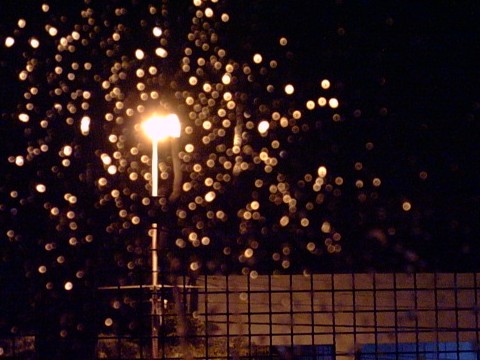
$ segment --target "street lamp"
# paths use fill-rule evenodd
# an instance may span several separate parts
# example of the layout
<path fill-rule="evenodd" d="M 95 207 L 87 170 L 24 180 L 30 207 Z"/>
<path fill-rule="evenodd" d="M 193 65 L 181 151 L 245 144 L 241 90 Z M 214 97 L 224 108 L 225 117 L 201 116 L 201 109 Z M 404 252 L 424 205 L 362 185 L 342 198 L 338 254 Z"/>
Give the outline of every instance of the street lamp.
<path fill-rule="evenodd" d="M 165 116 L 161 116 L 155 115 L 153 116 L 143 123 L 143 128 L 146 134 L 152 141 L 152 182 L 151 197 L 158 197 L 158 143 L 169 138 L 180 138 L 181 126 L 178 116 L 174 114 L 169 114 Z"/>
<path fill-rule="evenodd" d="M 158 143 L 162 140 L 180 138 L 181 126 L 178 116 L 174 114 L 169 114 L 165 116 L 154 115 L 143 123 L 143 128 L 147 136 L 151 138 L 152 144 L 152 152 L 151 197 L 158 197 Z M 158 283 L 158 227 L 157 223 L 152 223 L 151 236 L 152 243 L 151 244 L 152 280 L 151 289 L 152 293 L 151 302 L 151 329 L 152 351 L 152 359 L 158 359 L 158 334 L 162 312 L 162 299 L 158 297 L 158 291 L 160 287 Z M 171 199 L 175 194 L 178 194 L 180 181 L 179 175 L 178 154 L 175 154 L 176 147 L 172 146 L 172 158 L 174 170 L 174 179 Z"/>

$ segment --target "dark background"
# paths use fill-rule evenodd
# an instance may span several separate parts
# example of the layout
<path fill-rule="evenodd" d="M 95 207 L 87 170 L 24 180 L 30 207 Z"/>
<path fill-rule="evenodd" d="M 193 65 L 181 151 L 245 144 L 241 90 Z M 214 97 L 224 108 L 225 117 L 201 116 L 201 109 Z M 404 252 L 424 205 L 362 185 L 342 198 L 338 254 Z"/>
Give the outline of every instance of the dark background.
<path fill-rule="evenodd" d="M 271 231 L 263 238 L 258 230 L 251 230 L 262 244 L 254 260 L 247 264 L 238 261 L 238 256 L 249 243 L 248 236 L 236 236 L 237 223 L 218 226 L 217 239 L 209 249 L 192 249 L 176 255 L 186 265 L 193 259 L 214 264 L 201 270 L 213 272 L 252 270 L 262 272 L 439 271 L 453 272 L 478 271 L 480 206 L 479 201 L 480 22 L 480 5 L 475 1 L 283 1 L 260 0 L 256 1 L 220 1 L 214 11 L 229 13 L 230 21 L 226 24 L 213 24 L 220 42 L 234 63 L 252 65 L 252 55 L 259 52 L 267 59 L 277 59 L 280 66 L 266 77 L 258 76 L 252 85 L 239 81 L 238 91 L 248 95 L 244 105 L 253 112 L 260 103 L 287 109 L 304 107 L 306 100 L 317 98 L 321 94 L 339 98 L 341 122 L 332 121 L 332 112 L 320 110 L 310 113 L 304 111 L 309 130 L 284 142 L 288 156 L 279 168 L 295 180 L 298 174 L 314 173 L 319 164 L 327 165 L 330 183 L 340 176 L 344 181 L 338 192 L 327 193 L 324 207 L 318 210 L 318 225 L 327 218 L 342 236 L 340 253 L 330 254 L 323 247 L 324 238 L 315 233 Z M 119 231 L 110 242 L 104 226 L 117 221 L 110 215 L 116 206 L 96 207 L 100 195 L 93 182 L 76 183 L 78 176 L 91 170 L 100 176 L 103 172 L 94 151 L 106 145 L 100 131 L 87 140 L 77 138 L 59 125 L 53 126 L 50 135 L 53 148 L 70 136 L 79 149 L 76 166 L 61 181 L 42 172 L 57 162 L 57 155 L 52 150 L 19 170 L 7 158 L 20 153 L 45 135 L 35 128 L 27 129 L 15 119 L 24 101 L 25 83 L 19 82 L 17 73 L 29 55 L 24 39 L 36 34 L 49 22 L 71 29 L 73 23 L 81 21 L 80 12 L 85 6 L 81 1 L 51 2 L 53 10 L 47 15 L 40 13 L 38 3 L 29 1 L 2 1 L 0 5 L 0 205 L 0 272 L 2 304 L 13 310 L 1 315 L 0 326 L 11 330 L 11 325 L 27 323 L 31 313 L 25 310 L 44 306 L 55 314 L 88 312 L 82 298 L 100 282 L 112 282 L 118 274 L 101 273 L 126 253 L 127 236 Z M 75 186 L 82 186 L 79 225 L 96 235 L 99 240 L 73 249 L 64 244 L 66 233 L 42 211 L 45 201 L 55 201 Z M 167 5 L 168 15 L 159 21 L 168 23 L 170 54 L 164 72 L 180 84 L 186 79 L 178 69 L 194 12 L 190 1 L 173 1 Z M 120 51 L 132 52 L 144 30 L 140 26 L 142 1 L 112 1 L 107 7 L 92 0 L 92 5 L 103 20 L 115 22 L 112 10 L 116 5 L 134 9 L 124 22 L 133 29 Z M 238 204 L 252 191 L 246 187 L 250 178 L 245 174 L 228 194 L 235 192 L 236 200 L 224 195 L 218 202 L 235 217 Z M 20 34 L 16 45 L 10 49 L 4 48 L 4 39 L 13 33 L 18 17 L 28 17 L 30 26 Z M 78 297 L 62 292 L 61 285 L 80 269 L 87 274 L 79 284 Z M 32 178 L 40 178 L 59 191 L 49 199 L 41 198 L 32 189 Z M 286 247 L 293 249 L 289 259 L 293 265 L 284 270 L 270 255 Z M 295 96 L 287 97 L 280 91 L 273 95 L 265 92 L 265 84 L 273 83 L 280 90 L 288 82 L 295 83 Z M 39 264 L 52 264 L 48 279 L 61 287 L 53 292 L 45 289 L 46 278 L 37 274 Z M 43 47 L 36 55 L 47 69 L 55 50 Z M 36 82 L 45 86 L 44 102 L 38 102 L 39 114 L 46 114 L 49 87 L 41 76 Z M 107 71 L 107 58 L 99 56 L 91 61 L 98 71 Z M 313 255 L 305 251 L 305 244 L 313 239 L 323 249 Z M 73 55 L 82 61 L 93 56 L 88 47 Z M 333 86 L 323 94 L 318 84 L 322 79 L 329 79 Z M 58 253 L 45 251 L 45 243 L 58 243 Z M 66 265 L 60 266 L 55 262 L 59 253 L 67 257 Z M 253 147 L 264 144 L 251 133 L 250 142 Z M 95 110 L 102 114 L 105 105 L 99 97 Z M 312 195 L 298 188 L 298 201 Z M 278 41 L 283 35 L 289 40 L 286 47 L 279 46 Z M 380 188 L 371 186 L 373 178 L 382 179 Z M 413 206 L 409 212 L 401 208 L 406 200 Z M 232 248 L 232 257 L 222 255 L 226 247 Z M 11 193 L 16 188 L 21 194 L 13 199 Z M 355 185 L 358 180 L 365 182 L 362 189 Z M 266 227 L 276 229 L 267 218 Z M 143 228 L 137 237 L 146 236 Z M 15 236 L 7 235 L 13 228 Z M 262 176 L 260 171 L 251 174 Z"/>

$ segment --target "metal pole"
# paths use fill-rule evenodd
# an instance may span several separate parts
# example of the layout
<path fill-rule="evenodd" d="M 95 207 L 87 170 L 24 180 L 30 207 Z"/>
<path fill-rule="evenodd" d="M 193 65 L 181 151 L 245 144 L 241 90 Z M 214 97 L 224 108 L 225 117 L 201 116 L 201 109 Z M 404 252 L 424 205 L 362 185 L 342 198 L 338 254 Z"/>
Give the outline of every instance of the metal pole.
<path fill-rule="evenodd" d="M 153 223 L 152 226 L 152 288 L 157 291 L 158 281 L 158 261 L 157 244 L 158 242 L 157 237 L 158 239 L 157 232 L 158 232 L 157 223 Z"/>
<path fill-rule="evenodd" d="M 159 337 L 158 339 L 159 331 L 159 316 L 160 306 L 157 292 L 158 280 L 158 256 L 157 252 L 158 234 L 157 223 L 152 223 L 152 230 L 151 237 L 152 241 L 151 248 L 152 275 L 151 304 L 151 343 L 152 351 L 151 349 L 152 359 L 158 359 L 159 355 Z M 152 197 L 158 197 L 158 141 L 152 138 L 152 186 L 151 193 Z"/>
<path fill-rule="evenodd" d="M 152 197 L 157 197 L 158 195 L 158 144 L 157 140 L 152 140 L 152 187 L 151 194 L 152 192 Z"/>
<path fill-rule="evenodd" d="M 158 272 L 157 235 L 157 223 L 153 223 L 151 236 L 152 240 L 151 248 L 152 266 L 152 283 L 151 310 L 151 337 L 152 355 L 152 359 L 158 359 L 159 346 L 158 342 L 159 328 L 160 324 L 159 321 L 161 314 L 160 303 L 157 292 L 158 282 Z"/>

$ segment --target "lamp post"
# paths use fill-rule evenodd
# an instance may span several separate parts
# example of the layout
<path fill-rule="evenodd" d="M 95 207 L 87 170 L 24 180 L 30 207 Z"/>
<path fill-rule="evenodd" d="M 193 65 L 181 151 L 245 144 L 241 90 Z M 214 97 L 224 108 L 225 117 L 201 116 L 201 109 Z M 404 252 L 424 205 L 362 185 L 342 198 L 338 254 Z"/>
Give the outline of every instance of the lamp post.
<path fill-rule="evenodd" d="M 164 140 L 180 137 L 181 127 L 178 116 L 174 114 L 170 114 L 165 116 L 154 115 L 143 123 L 143 128 L 146 134 L 152 140 L 151 195 L 153 198 L 158 197 L 158 143 Z M 158 334 L 160 325 L 159 320 L 162 314 L 162 300 L 158 295 L 158 291 L 161 287 L 158 283 L 158 224 L 154 222 L 151 229 L 151 256 L 152 278 L 151 289 L 152 293 L 151 302 L 151 333 L 152 359 L 157 359 L 159 354 Z M 178 171 L 178 160 L 175 159 L 175 154 L 173 154 L 174 171 L 174 188 L 172 194 L 178 192 L 177 186 L 179 183 L 175 176 Z M 172 153 L 176 150 L 172 146 Z"/>
<path fill-rule="evenodd" d="M 174 114 L 168 114 L 170 115 L 162 116 L 154 115 L 145 122 L 143 124 L 143 128 L 146 134 L 152 141 L 152 182 L 151 197 L 158 197 L 158 143 L 169 138 L 180 138 L 181 126 L 178 116 Z"/>

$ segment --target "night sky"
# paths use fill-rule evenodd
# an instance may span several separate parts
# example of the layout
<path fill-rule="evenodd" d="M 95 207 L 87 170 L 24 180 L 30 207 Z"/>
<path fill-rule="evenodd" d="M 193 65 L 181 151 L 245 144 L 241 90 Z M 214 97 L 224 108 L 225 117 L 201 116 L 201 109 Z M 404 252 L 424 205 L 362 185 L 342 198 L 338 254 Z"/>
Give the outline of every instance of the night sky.
<path fill-rule="evenodd" d="M 245 274 L 371 271 L 478 271 L 479 236 L 480 46 L 480 5 L 475 1 L 281 1 L 148 1 L 47 1 L 6 1 L 0 3 L 0 252 L 0 289 L 13 298 L 20 283 L 32 297 L 31 307 L 103 284 L 133 284 L 148 266 L 148 225 L 153 221 L 169 225 L 164 255 L 170 271 L 190 274 L 240 272 Z M 172 191 L 172 156 L 179 156 L 182 166 L 182 195 L 175 201 L 149 199 L 150 145 L 138 126 L 151 110 L 165 107 L 181 116 L 183 128 L 179 154 L 172 155 L 167 145 L 161 144 L 161 191 Z M 16 318 L 0 320 L 0 325 L 15 322 Z"/>

